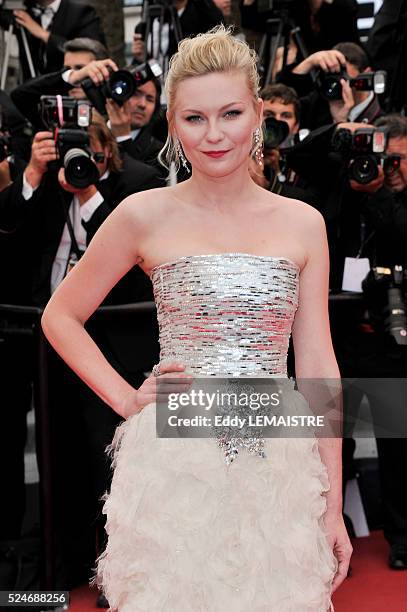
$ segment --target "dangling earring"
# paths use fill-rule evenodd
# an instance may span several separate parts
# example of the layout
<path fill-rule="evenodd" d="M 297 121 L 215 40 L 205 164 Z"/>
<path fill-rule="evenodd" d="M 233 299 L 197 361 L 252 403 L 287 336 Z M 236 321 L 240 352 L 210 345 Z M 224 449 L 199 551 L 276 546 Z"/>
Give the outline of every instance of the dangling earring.
<path fill-rule="evenodd" d="M 176 151 L 181 161 L 182 165 L 187 171 L 189 173 L 191 172 L 189 167 L 187 163 L 187 160 L 185 156 L 181 145 L 179 140 L 177 138 L 176 145 Z"/>
<path fill-rule="evenodd" d="M 261 144 L 261 132 L 259 127 L 257 128 L 256 128 L 253 134 L 253 144 L 254 142 L 253 150 L 253 154 L 257 164 L 261 166 L 263 166 L 263 160 L 264 156 L 263 152 L 263 148 Z"/>

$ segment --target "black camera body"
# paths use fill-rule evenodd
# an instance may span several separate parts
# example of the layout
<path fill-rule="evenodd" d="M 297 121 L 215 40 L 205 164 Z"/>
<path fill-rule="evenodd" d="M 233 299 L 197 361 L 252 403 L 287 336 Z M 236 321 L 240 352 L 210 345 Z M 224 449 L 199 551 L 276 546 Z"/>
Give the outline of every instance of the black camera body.
<path fill-rule="evenodd" d="M 106 112 L 106 100 L 111 99 L 121 106 L 134 95 L 137 89 L 149 81 L 158 78 L 162 73 L 161 69 L 158 63 L 153 60 L 151 60 L 142 64 L 128 67 L 117 71 L 112 71 L 109 79 L 99 85 L 95 85 L 91 79 L 87 78 L 82 81 L 81 85 L 86 95 L 98 112 L 105 116 Z"/>
<path fill-rule="evenodd" d="M 316 86 L 322 97 L 328 101 L 342 100 L 342 88 L 341 79 L 348 81 L 351 87 L 358 91 L 373 91 L 379 95 L 385 92 L 386 86 L 386 79 L 387 75 L 385 71 L 379 71 L 362 73 L 354 78 L 349 77 L 344 67 L 338 72 L 326 72 L 320 68 L 316 77 Z"/>
<path fill-rule="evenodd" d="M 386 158 L 385 152 L 387 145 L 387 130 L 384 128 L 373 128 L 368 127 L 356 129 L 353 133 L 349 129 L 342 128 L 336 131 L 332 139 L 332 146 L 335 151 L 341 153 L 344 158 L 348 160 L 348 170 L 349 178 L 361 184 L 366 184 L 378 177 L 378 166 L 383 165 Z"/>
<path fill-rule="evenodd" d="M 65 168 L 65 177 L 68 183 L 75 187 L 82 189 L 96 183 L 99 179 L 98 169 L 93 160 L 89 137 L 86 129 L 91 123 L 91 106 L 88 101 L 78 100 L 62 96 L 40 96 L 40 110 L 42 119 L 46 128 L 53 132 L 58 156 L 58 167 Z"/>
<path fill-rule="evenodd" d="M 396 265 L 392 268 L 380 267 L 373 268 L 362 283 L 363 290 L 367 303 L 371 322 L 376 331 L 389 333 L 394 339 L 398 345 L 407 346 L 407 310 L 406 306 L 407 286 L 407 270 L 401 265 Z"/>

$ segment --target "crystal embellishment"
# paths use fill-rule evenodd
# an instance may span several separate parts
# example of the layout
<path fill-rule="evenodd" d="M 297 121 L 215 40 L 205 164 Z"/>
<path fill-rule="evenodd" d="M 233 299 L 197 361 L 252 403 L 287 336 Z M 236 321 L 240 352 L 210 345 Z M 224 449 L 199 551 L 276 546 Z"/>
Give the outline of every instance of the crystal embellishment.
<path fill-rule="evenodd" d="M 299 287 L 299 267 L 288 258 L 240 253 L 221 253 L 187 256 L 156 266 L 151 273 L 160 334 L 160 363 L 176 361 L 186 365 L 186 373 L 194 375 L 198 378 L 215 377 L 223 379 L 249 377 L 287 377 L 286 361 L 291 328 L 298 305 Z M 240 450 L 244 448 L 251 453 L 265 458 L 264 441 L 260 436 L 247 435 L 235 436 L 223 431 L 217 433 L 217 444 L 223 450 L 225 463 L 230 465 L 236 458 Z"/>

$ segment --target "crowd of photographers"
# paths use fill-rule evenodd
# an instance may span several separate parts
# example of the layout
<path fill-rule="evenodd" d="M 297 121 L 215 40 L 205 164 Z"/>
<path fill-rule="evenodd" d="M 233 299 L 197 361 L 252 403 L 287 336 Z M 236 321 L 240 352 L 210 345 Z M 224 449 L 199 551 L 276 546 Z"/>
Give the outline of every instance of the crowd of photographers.
<path fill-rule="evenodd" d="M 394 378 L 407 378 L 407 324 L 404 307 L 407 257 L 407 119 L 399 112 L 384 112 L 389 83 L 357 38 L 355 1 L 294 3 L 309 7 L 309 13 L 297 13 L 311 53 L 303 55 L 297 39 L 289 38 L 289 49 L 277 48 L 272 69 L 275 83 L 265 83 L 260 94 L 264 101 L 264 154 L 249 161 L 252 178 L 266 190 L 303 200 L 318 208 L 325 218 L 330 246 L 332 295 L 351 291 L 364 297 L 332 312 L 332 334 L 342 376 L 352 380 L 370 379 L 369 386 L 347 385 L 344 391 L 346 414 L 357 414 L 363 396 L 368 395 L 378 447 L 384 534 L 390 545 L 389 567 L 407 570 L 407 499 L 403 466 L 407 464 L 407 437 L 381 437 L 384 416 L 394 424 L 404 411 L 404 392 L 395 393 Z M 1 265 L 0 303 L 44 307 L 53 291 L 81 256 L 100 225 L 123 198 L 132 193 L 165 185 L 169 175 L 157 159 L 167 133 L 162 92 L 162 67 L 154 58 L 154 45 L 169 58 L 179 35 L 192 35 L 231 19 L 239 3 L 242 31 L 264 35 L 259 1 L 185 0 L 165 3 L 165 28 L 146 30 L 148 22 L 141 22 L 134 33 L 132 65 L 121 70 L 109 56 L 96 12 L 89 6 L 70 0 L 41 0 L 13 13 L 22 46 L 21 31 L 25 31 L 37 77 L 29 78 L 27 53 L 22 49 L 23 82 L 10 92 L 0 91 L 0 247 Z M 109 483 L 109 467 L 104 451 L 118 423 L 116 415 L 80 381 L 49 348 L 49 408 L 55 478 L 53 494 L 60 588 L 85 581 L 96 554 L 103 548 L 103 529 L 98 502 Z M 8 409 L 1 414 L 2 427 L 10 433 L 0 451 L 1 480 L 13 502 L 0 507 L 0 553 L 5 553 L 7 543 L 20 537 L 24 507 L 24 470 L 25 418 L 30 406 L 34 368 L 33 345 L 4 317 L 0 351 L 3 379 L 2 398 Z M 106 297 L 104 304 L 122 304 L 153 300 L 151 283 L 138 267 L 131 270 Z M 97 329 L 97 342 L 129 381 L 138 387 L 144 374 L 116 361 L 103 330 Z M 349 419 L 344 444 L 345 471 L 351 473 L 352 431 Z M 13 18 L 2 8 L 0 18 L 5 27 Z M 326 28 L 329 15 L 336 16 L 338 28 Z M 181 167 L 175 180 L 184 180 L 188 174 Z M 277 2 L 285 12 L 290 1 Z"/>

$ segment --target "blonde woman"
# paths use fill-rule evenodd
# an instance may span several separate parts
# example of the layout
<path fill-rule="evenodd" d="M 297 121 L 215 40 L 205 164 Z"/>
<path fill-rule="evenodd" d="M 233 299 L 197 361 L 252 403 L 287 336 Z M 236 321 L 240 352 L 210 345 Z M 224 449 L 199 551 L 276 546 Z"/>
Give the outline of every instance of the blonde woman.
<path fill-rule="evenodd" d="M 328 253 L 323 219 L 311 206 L 264 191 L 251 180 L 248 169 L 249 157 L 261 147 L 262 102 L 259 98 L 255 55 L 244 42 L 235 39 L 222 26 L 203 35 L 182 41 L 172 61 L 166 85 L 168 104 L 169 138 L 165 151 L 168 160 L 175 159 L 193 169 L 190 178 L 181 184 L 131 196 L 121 203 L 96 234 L 85 255 L 54 294 L 43 315 L 43 328 L 50 342 L 72 368 L 105 402 L 126 419 L 116 433 L 113 483 L 105 504 L 109 542 L 98 563 L 97 578 L 114 610 L 121 612 L 226 612 L 325 612 L 333 609 L 331 595 L 346 576 L 352 548 L 342 519 L 340 439 L 266 439 L 263 451 L 244 443 L 230 463 L 230 442 L 204 438 L 175 439 L 156 437 L 156 380 L 176 382 L 184 377 L 286 377 L 286 356 L 291 330 L 293 335 L 297 378 L 340 378 L 330 337 L 327 308 L 328 282 Z M 157 307 L 161 346 L 160 363 L 139 389 L 134 389 L 111 367 L 83 327 L 109 290 L 136 262 L 152 279 Z"/>

